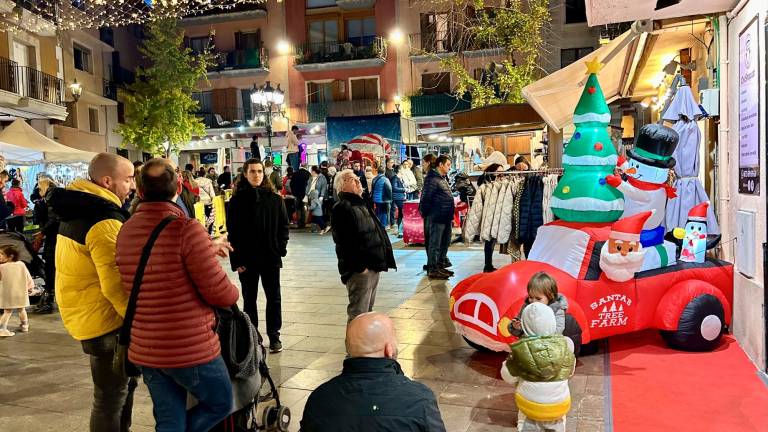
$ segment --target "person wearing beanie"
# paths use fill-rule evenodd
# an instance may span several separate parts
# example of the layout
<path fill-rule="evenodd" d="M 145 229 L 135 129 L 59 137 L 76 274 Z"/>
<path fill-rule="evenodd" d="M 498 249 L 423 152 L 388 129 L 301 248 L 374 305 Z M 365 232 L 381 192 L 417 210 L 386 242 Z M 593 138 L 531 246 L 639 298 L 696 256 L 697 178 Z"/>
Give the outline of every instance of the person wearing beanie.
<path fill-rule="evenodd" d="M 570 409 L 571 401 L 568 380 L 573 374 L 575 369 L 575 357 L 573 353 L 573 345 L 567 337 L 556 334 L 555 314 L 551 308 L 542 303 L 530 303 L 521 313 L 521 323 L 524 336 L 512 345 L 509 356 L 502 366 L 501 373 L 503 379 L 508 382 L 513 382 L 518 378 L 515 398 L 518 409 L 517 431 L 522 432 L 543 431 L 541 430 L 564 432 L 566 428 L 565 418 Z"/>
<path fill-rule="evenodd" d="M 656 211 L 652 210 L 636 214 L 619 220 L 613 223 L 608 241 L 603 244 L 600 255 L 600 267 L 608 279 L 619 282 L 625 282 L 633 279 L 636 272 L 641 270 L 646 252 L 640 241 L 641 232 L 644 224 Z"/>

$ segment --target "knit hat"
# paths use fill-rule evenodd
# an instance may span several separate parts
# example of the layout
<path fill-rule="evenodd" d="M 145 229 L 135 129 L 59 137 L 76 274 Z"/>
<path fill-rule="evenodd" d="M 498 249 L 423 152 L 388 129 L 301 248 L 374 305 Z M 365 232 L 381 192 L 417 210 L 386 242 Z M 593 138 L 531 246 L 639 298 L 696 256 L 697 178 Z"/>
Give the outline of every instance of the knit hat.
<path fill-rule="evenodd" d="M 621 219 L 612 224 L 609 238 L 614 239 L 631 242 L 639 242 L 642 229 L 645 222 L 651 215 L 655 213 L 655 208 L 654 210 L 643 212 L 630 216 Z"/>
<path fill-rule="evenodd" d="M 542 303 L 535 302 L 530 304 L 525 307 L 521 314 L 521 323 L 523 331 L 526 336 L 550 336 L 556 334 L 556 321 L 554 312 L 549 306 Z"/>
<path fill-rule="evenodd" d="M 708 201 L 699 204 L 695 206 L 689 211 L 688 216 L 688 221 L 699 222 L 707 222 L 707 214 L 709 203 Z"/>

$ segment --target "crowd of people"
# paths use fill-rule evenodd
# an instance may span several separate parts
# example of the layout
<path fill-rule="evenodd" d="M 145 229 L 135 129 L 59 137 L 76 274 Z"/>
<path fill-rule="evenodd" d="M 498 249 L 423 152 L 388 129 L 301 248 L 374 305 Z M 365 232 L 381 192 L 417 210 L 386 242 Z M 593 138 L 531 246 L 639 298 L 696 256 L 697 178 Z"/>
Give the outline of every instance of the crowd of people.
<path fill-rule="evenodd" d="M 216 309 L 232 307 L 242 294 L 245 312 L 254 326 L 258 326 L 257 299 L 259 280 L 266 296 L 266 327 L 270 353 L 282 352 L 280 270 L 287 252 L 291 226 L 315 225 L 320 235 L 332 232 L 340 277 L 348 292 L 346 351 L 342 374 L 317 388 L 308 399 L 301 425 L 303 431 L 352 430 L 445 430 L 435 396 L 427 387 L 405 377 L 397 361 L 397 336 L 390 318 L 374 311 L 380 273 L 397 268 L 390 237 L 402 232 L 403 203 L 419 197 L 419 210 L 423 218 L 429 279 L 446 279 L 453 276 L 447 254 L 454 215 L 454 197 L 447 179 L 453 161 L 447 156 L 424 155 L 418 167 L 408 160 L 399 165 L 388 159 L 383 166 L 364 166 L 361 160 L 289 168 L 283 178 L 270 160 L 248 159 L 234 178 L 228 166 L 219 176 L 213 168 L 195 170 L 191 164 L 181 169 L 165 158 L 135 164 L 118 155 L 101 153 L 91 161 L 87 177 L 62 188 L 46 177 L 39 180 L 35 210 L 42 227 L 39 239 L 43 243 L 48 301 L 40 306 L 52 312 L 55 296 L 64 326 L 89 358 L 94 389 L 90 431 L 129 431 L 137 380 L 114 367 L 120 355 L 119 344 L 127 344 L 127 360 L 138 367 L 152 399 L 158 431 L 208 431 L 232 413 L 233 406 L 232 385 L 216 330 Z M 529 299 L 508 330 L 516 335 L 541 337 L 567 333 L 566 303 L 552 278 L 536 274 L 529 285 Z M 26 309 L 32 280 L 15 247 L 0 247 L 0 310 L 0 338 L 14 335 L 7 327 L 14 311 L 20 316 L 19 332 L 30 331 Z M 225 189 L 233 189 L 227 208 L 227 235 L 214 239 L 211 232 L 212 200 Z M 548 306 L 555 327 L 539 334 L 537 324 L 526 325 L 526 319 L 541 321 L 541 313 L 527 308 L 536 304 Z M 534 366 L 510 358 L 502 372 L 535 380 Z M 556 363 L 566 383 L 573 356 L 562 352 Z M 220 257 L 227 257 L 240 282 L 240 293 L 221 266 Z M 5 201 L 22 204 L 13 182 Z M 535 425 L 537 414 L 526 411 L 520 422 Z M 200 224 L 195 210 L 202 203 L 206 223 Z M 188 394 L 198 403 L 187 411 Z M 560 347 L 560 338 L 550 341 Z"/>

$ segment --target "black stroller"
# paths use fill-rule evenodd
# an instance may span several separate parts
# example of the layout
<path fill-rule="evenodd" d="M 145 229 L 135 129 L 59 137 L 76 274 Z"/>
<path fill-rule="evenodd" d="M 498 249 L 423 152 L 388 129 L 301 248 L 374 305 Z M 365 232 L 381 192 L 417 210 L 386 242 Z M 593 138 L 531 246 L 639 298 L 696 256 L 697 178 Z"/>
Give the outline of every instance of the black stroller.
<path fill-rule="evenodd" d="M 25 264 L 35 283 L 35 287 L 30 297 L 30 304 L 34 304 L 38 303 L 44 291 L 44 275 L 44 264 L 42 260 L 34 250 L 31 243 L 27 237 L 20 233 L 12 231 L 0 231 L 0 246 L 4 246 L 8 245 L 15 246 L 19 253 L 19 260 Z"/>
<path fill-rule="evenodd" d="M 281 404 L 278 389 L 269 372 L 269 368 L 266 362 L 267 351 L 262 344 L 263 340 L 257 329 L 252 325 L 248 316 L 235 305 L 229 310 L 217 310 L 219 321 L 217 332 L 222 340 L 222 355 L 228 367 L 232 381 L 234 397 L 234 412 L 211 431 L 218 432 L 250 432 L 254 431 L 287 432 L 291 417 L 289 408 Z M 266 407 L 262 413 L 260 423 L 257 419 L 258 404 L 268 402 L 275 399 L 275 405 Z M 269 386 L 269 391 L 262 392 L 265 381 Z M 234 343 L 236 338 L 241 343 Z M 250 344 L 244 342 L 250 339 Z"/>

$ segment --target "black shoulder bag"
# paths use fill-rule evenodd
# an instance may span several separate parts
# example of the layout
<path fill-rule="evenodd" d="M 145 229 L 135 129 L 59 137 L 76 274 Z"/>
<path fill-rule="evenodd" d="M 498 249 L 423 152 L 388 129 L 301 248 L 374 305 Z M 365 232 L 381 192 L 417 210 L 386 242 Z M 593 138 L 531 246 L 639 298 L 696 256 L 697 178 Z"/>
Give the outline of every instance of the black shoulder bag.
<path fill-rule="evenodd" d="M 168 224 L 178 218 L 172 215 L 166 217 L 155 227 L 143 248 L 141 257 L 137 267 L 130 296 L 122 326 L 119 331 L 115 348 L 112 367 L 114 372 L 119 375 L 126 377 L 136 377 L 140 375 L 139 369 L 128 360 L 128 353 L 130 342 L 132 324 L 135 313 L 136 305 L 146 266 L 150 257 L 153 246 L 159 235 Z"/>

